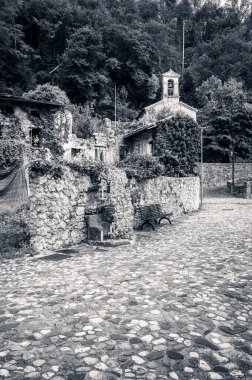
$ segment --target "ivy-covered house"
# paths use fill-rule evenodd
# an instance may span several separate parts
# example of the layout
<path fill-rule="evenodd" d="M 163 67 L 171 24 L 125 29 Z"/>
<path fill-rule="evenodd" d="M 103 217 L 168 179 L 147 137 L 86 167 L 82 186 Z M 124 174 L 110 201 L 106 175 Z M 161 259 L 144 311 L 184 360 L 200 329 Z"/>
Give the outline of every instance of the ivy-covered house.
<path fill-rule="evenodd" d="M 29 99 L 25 97 L 6 94 L 0 94 L 0 134 L 1 138 L 15 137 L 23 139 L 26 143 L 30 144 L 31 148 L 37 151 L 45 150 L 49 156 L 50 154 L 50 150 L 57 149 L 54 143 L 61 143 L 62 153 L 63 156 L 68 154 L 68 144 L 72 134 L 72 117 L 71 112 L 66 109 L 62 103 L 53 101 L 37 100 Z"/>
<path fill-rule="evenodd" d="M 179 79 L 180 75 L 171 70 L 170 70 L 162 75 L 162 99 L 155 103 L 144 108 L 140 113 L 135 124 L 136 127 L 126 134 L 124 138 L 124 146 L 127 154 L 137 154 L 145 156 L 154 154 L 154 136 L 158 121 L 171 118 L 176 115 L 188 117 L 195 122 L 198 110 L 180 101 L 179 88 Z"/>
<path fill-rule="evenodd" d="M 29 191 L 29 171 L 33 162 L 37 159 L 50 160 L 56 155 L 61 157 L 65 157 L 70 153 L 68 145 L 72 134 L 72 116 L 62 103 L 54 101 L 39 100 L 35 100 L 20 96 L 15 96 L 7 94 L 0 94 L 0 203 L 1 209 L 9 205 L 17 204 L 21 204 L 28 199 Z"/>

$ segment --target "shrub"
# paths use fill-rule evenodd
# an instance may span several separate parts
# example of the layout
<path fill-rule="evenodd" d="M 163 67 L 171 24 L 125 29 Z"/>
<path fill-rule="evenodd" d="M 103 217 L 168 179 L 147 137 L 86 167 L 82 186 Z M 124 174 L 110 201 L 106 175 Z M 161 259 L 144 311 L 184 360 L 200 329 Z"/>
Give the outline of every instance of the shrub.
<path fill-rule="evenodd" d="M 85 175 L 90 176 L 92 183 L 97 183 L 99 177 L 105 169 L 106 167 L 104 163 L 99 161 L 89 160 L 83 160 L 75 159 L 77 160 L 73 160 L 70 162 L 66 162 L 66 165 L 75 171 L 82 175 Z"/>
<path fill-rule="evenodd" d="M 65 105 L 69 105 L 70 101 L 67 96 L 65 92 L 60 89 L 59 87 L 47 83 L 42 85 L 38 85 L 35 89 L 23 94 L 23 96 L 29 99 L 36 100 L 46 101 L 51 102 L 57 102 L 61 103 Z"/>
<path fill-rule="evenodd" d="M 92 111 L 89 106 L 84 106 L 86 107 L 74 105 L 71 107 L 71 111 L 73 115 L 73 133 L 75 133 L 78 138 L 80 138 L 87 139 L 91 137 L 94 131 L 94 127 L 92 121 Z"/>
<path fill-rule="evenodd" d="M 142 180 L 152 178 L 159 176 L 163 174 L 165 170 L 164 166 L 159 162 L 158 158 L 151 156 L 143 156 L 133 154 L 135 155 L 131 155 L 118 164 L 118 166 L 124 169 L 129 179 L 130 178 L 135 178 L 138 180 Z"/>
<path fill-rule="evenodd" d="M 28 153 L 29 151 L 29 147 L 26 140 L 26 136 L 23 130 L 19 119 L 13 114 L 11 118 L 9 117 L 5 117 L 0 111 L 0 130 L 1 128 L 0 135 L 0 167 L 8 167 L 20 162 L 25 152 Z M 6 124 L 2 123 L 6 120 Z"/>
<path fill-rule="evenodd" d="M 23 206 L 17 210 L 13 211 L 6 211 L 1 213 L 0 234 L 0 258 L 9 258 L 18 256 L 22 256 L 25 254 L 31 254 L 32 250 L 29 245 L 30 239 L 29 229 L 26 220 L 26 206 Z"/>
<path fill-rule="evenodd" d="M 5 167 L 9 167 L 21 161 L 24 153 L 25 147 L 25 143 L 21 141 L 17 140 L 9 139 L 5 138 L 7 139 L 0 139 L 0 166 L 1 168 Z"/>
<path fill-rule="evenodd" d="M 32 178 L 34 178 L 45 175 L 50 175 L 53 179 L 62 178 L 64 173 L 63 166 L 59 163 L 56 161 L 52 162 L 51 160 L 50 162 L 38 159 L 39 160 L 32 161 L 31 165 L 30 166 L 30 173 Z"/>

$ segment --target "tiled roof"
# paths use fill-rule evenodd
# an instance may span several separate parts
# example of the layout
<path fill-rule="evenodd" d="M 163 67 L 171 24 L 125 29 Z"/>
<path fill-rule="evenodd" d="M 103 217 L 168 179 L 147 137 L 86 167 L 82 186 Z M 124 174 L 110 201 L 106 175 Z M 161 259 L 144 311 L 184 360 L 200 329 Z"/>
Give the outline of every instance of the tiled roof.
<path fill-rule="evenodd" d="M 30 99 L 20 96 L 15 96 L 13 95 L 0 93 L 0 100 L 5 100 L 3 101 L 9 100 L 14 102 L 25 103 L 41 104 L 51 106 L 64 106 L 64 104 L 59 102 L 53 102 L 40 100 L 36 100 Z"/>
<path fill-rule="evenodd" d="M 133 136 L 143 131 L 149 130 L 157 127 L 157 124 L 155 123 L 149 123 L 151 124 L 146 124 L 128 133 L 124 136 L 124 138 L 128 138 Z M 164 120 L 169 119 L 173 117 L 173 115 L 168 117 L 167 117 L 163 119 L 156 121 L 158 122 Z"/>

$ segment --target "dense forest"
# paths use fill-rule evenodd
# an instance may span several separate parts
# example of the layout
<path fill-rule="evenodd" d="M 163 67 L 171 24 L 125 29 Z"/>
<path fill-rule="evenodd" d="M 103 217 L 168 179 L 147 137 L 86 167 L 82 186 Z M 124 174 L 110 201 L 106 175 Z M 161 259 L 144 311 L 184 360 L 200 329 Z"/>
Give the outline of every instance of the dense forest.
<path fill-rule="evenodd" d="M 118 116 L 121 120 L 128 120 L 134 117 L 140 108 L 158 99 L 160 95 L 160 74 L 169 69 L 182 73 L 181 84 L 181 94 L 183 100 L 194 106 L 199 106 L 196 94 L 196 88 L 213 75 L 224 81 L 233 78 L 243 83 L 246 90 L 252 95 L 252 17 L 250 0 L 227 0 L 225 6 L 221 6 L 219 1 L 213 0 L 117 0 L 0 0 L 0 92 L 20 94 L 34 88 L 38 84 L 51 83 L 65 90 L 72 103 L 86 105 L 99 115 L 113 117 L 115 86 L 117 90 Z M 182 71 L 182 34 L 183 24 L 185 32 L 185 65 Z"/>

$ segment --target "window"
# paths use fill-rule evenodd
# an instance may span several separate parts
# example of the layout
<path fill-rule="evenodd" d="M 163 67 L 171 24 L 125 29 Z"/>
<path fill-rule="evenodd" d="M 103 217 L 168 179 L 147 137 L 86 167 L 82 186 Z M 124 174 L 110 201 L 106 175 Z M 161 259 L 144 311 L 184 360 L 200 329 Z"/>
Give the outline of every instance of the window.
<path fill-rule="evenodd" d="M 174 94 L 174 81 L 172 80 L 168 80 L 168 96 L 173 96 Z"/>
<path fill-rule="evenodd" d="M 96 146 L 95 149 L 95 159 L 96 161 L 100 161 L 105 162 L 106 156 L 106 148 L 102 146 Z"/>
<path fill-rule="evenodd" d="M 14 114 L 14 107 L 12 106 L 7 105 L 1 108 L 1 113 L 2 111 L 3 115 L 8 116 L 10 116 Z"/>
<path fill-rule="evenodd" d="M 30 114 L 35 117 L 39 117 L 40 116 L 39 111 L 35 110 L 31 110 Z"/>
<path fill-rule="evenodd" d="M 82 149 L 72 148 L 71 150 L 71 154 L 74 158 L 75 157 L 79 154 L 80 154 L 81 150 Z"/>
<path fill-rule="evenodd" d="M 146 148 L 147 154 L 148 155 L 153 155 L 154 151 L 153 141 L 149 141 L 147 145 L 147 150 Z"/>
<path fill-rule="evenodd" d="M 40 148 L 41 146 L 41 130 L 38 128 L 32 128 L 30 131 L 30 139 L 32 147 L 36 148 Z"/>

